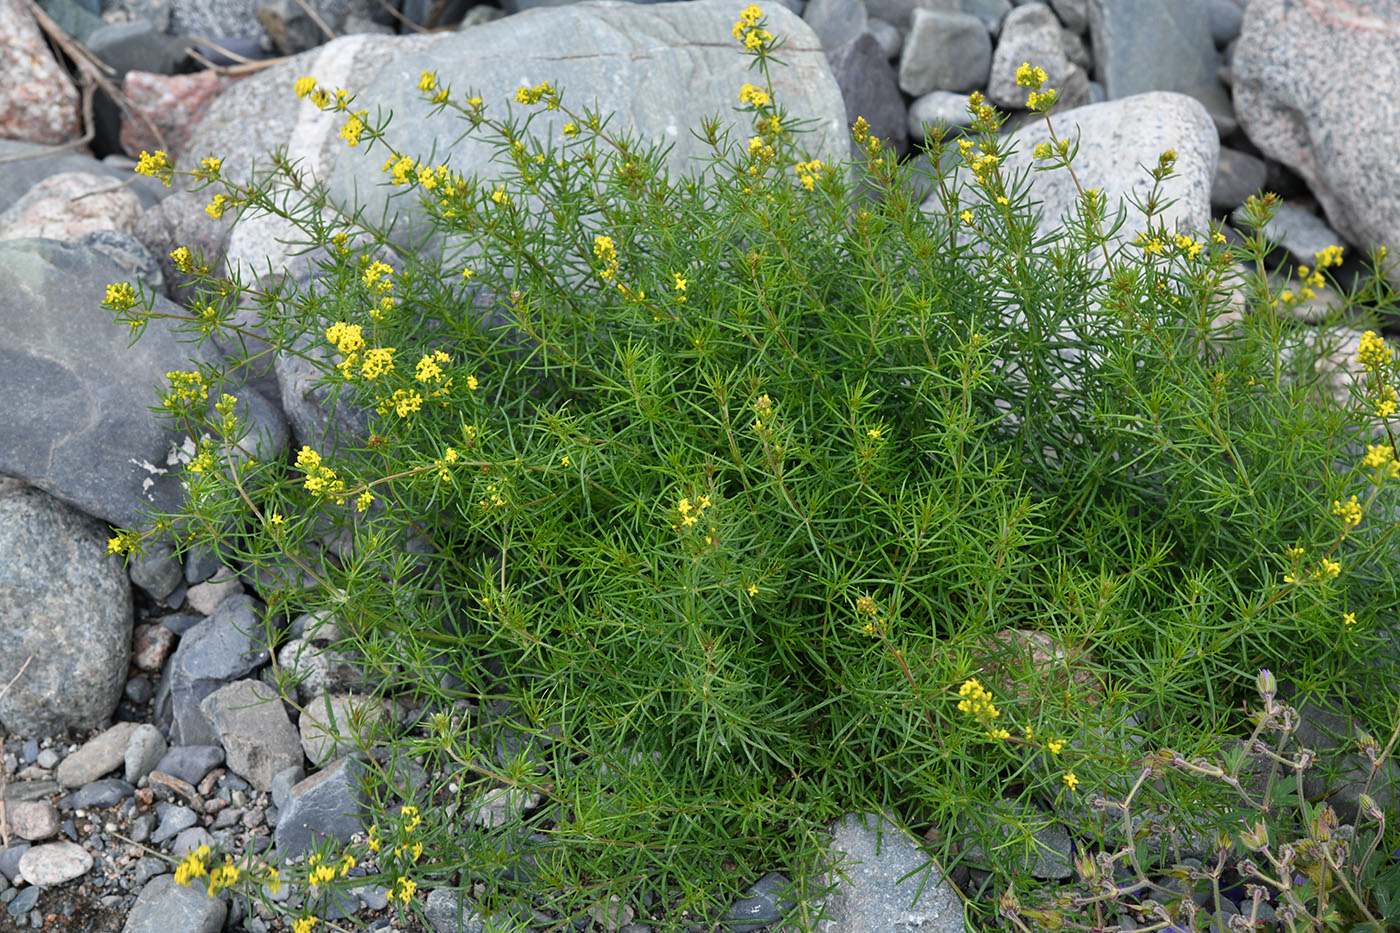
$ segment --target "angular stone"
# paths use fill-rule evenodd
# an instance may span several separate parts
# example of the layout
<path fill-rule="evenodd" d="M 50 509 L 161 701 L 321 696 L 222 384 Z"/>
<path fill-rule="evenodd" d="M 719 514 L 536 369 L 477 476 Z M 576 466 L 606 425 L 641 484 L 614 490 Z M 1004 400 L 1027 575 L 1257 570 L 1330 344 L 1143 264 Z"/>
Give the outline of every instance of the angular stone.
<path fill-rule="evenodd" d="M 768 872 L 746 890 L 744 897 L 734 902 L 721 920 L 721 926 L 730 933 L 753 933 L 779 921 L 793 909 L 795 902 L 787 895 L 792 883 L 785 875 L 777 872 Z"/>
<path fill-rule="evenodd" d="M 27 883 L 38 886 L 44 886 L 60 884 L 82 876 L 92 868 L 93 858 L 84 848 L 71 842 L 61 841 L 32 847 L 23 854 L 19 861 L 19 872 Z"/>
<path fill-rule="evenodd" d="M 242 584 L 233 572 L 226 569 L 218 577 L 189 587 L 186 597 L 189 606 L 202 615 L 211 615 L 227 597 L 244 592 Z"/>
<path fill-rule="evenodd" d="M 1400 33 L 1400 7 L 1386 3 L 1305 4 L 1272 0 L 1253 0 L 1246 9 L 1233 61 L 1235 105 L 1242 127 L 1261 152 L 1294 170 L 1321 204 L 1329 226 L 1359 250 L 1384 245 L 1393 250 L 1400 245 L 1400 186 L 1382 179 L 1394 165 L 1400 145 L 1400 63 L 1395 46 Z M 1389 263 L 1391 284 L 1400 285 L 1400 265 Z M 1356 119 L 1359 101 L 1365 101 L 1366 119 Z"/>
<path fill-rule="evenodd" d="M 134 279 L 130 271 L 110 255 L 114 242 L 88 240 L 73 244 L 31 239 L 0 243 L 0 333 L 7 335 L 0 349 L 0 396 L 8 400 L 0 411 L 0 474 L 18 477 L 93 516 L 125 528 L 136 525 L 142 506 L 176 511 L 185 497 L 170 454 L 176 437 L 148 408 L 159 403 L 152 386 L 165 385 L 168 371 L 190 369 L 192 358 L 213 364 L 220 359 L 212 347 L 179 342 L 164 323 L 153 322 L 134 346 L 128 347 L 129 329 L 113 323 L 113 312 L 101 307 L 108 285 Z M 258 392 L 239 390 L 241 413 L 254 428 L 249 442 L 264 459 L 274 457 L 286 445 L 285 421 Z M 140 252 L 158 275 L 159 268 L 135 239 L 111 232 L 88 235 L 118 237 Z M 153 304 L 156 314 L 180 314 L 179 309 L 157 294 Z"/>
<path fill-rule="evenodd" d="M 1220 58 L 1211 39 L 1207 0 L 1174 0 L 1170 4 L 1150 0 L 1097 0 L 1089 5 L 1089 23 L 1096 66 L 1096 77 L 1111 100 L 1153 91 L 1174 91 L 1196 97 L 1209 108 L 1224 95 L 1217 76 Z"/>
<path fill-rule="evenodd" d="M 128 565 L 128 574 L 132 582 L 157 601 L 161 601 L 176 589 L 183 581 L 182 564 L 175 559 L 170 545 L 156 545 L 149 546 L 146 554 L 132 557 Z"/>
<path fill-rule="evenodd" d="M 829 53 L 854 40 L 868 30 L 867 5 L 857 0 L 810 0 L 801 17 L 816 35 L 822 47 Z"/>
<path fill-rule="evenodd" d="M 107 556 L 106 533 L 99 523 L 67 507 L 37 489 L 23 488 L 0 495 L 0 682 L 9 685 L 0 698 L 0 721 L 10 733 L 27 736 L 53 734 L 66 727 L 85 731 L 112 714 L 122 694 L 130 646 L 132 607 L 129 583 L 118 559 Z M 11 417 L 34 418 L 38 413 L 15 411 L 20 400 L 0 387 Z M 17 440 L 4 429 L 5 414 L 0 414 L 0 453 Z M 0 340 L 0 384 L 4 384 L 9 348 Z M 0 319 L 0 333 L 9 333 Z"/>
<path fill-rule="evenodd" d="M 828 53 L 827 58 L 845 100 L 848 126 L 862 116 L 869 126 L 871 135 L 883 140 L 900 156 L 909 149 L 904 106 L 894 72 L 873 34 L 868 31 Z M 860 147 L 852 141 L 852 157 L 857 157 Z"/>
<path fill-rule="evenodd" d="M 225 750 L 229 769 L 259 790 L 269 790 L 274 775 L 281 770 L 301 763 L 303 755 L 299 737 L 275 690 L 259 681 L 243 680 L 227 685 L 209 696 L 200 704 L 204 714 L 213 725 Z"/>
<path fill-rule="evenodd" d="M 225 761 L 225 755 L 223 749 L 215 745 L 192 745 L 172 748 L 159 762 L 156 769 L 186 782 L 191 785 L 197 784 L 211 771 Z"/>
<path fill-rule="evenodd" d="M 367 697 L 340 694 L 319 696 L 305 705 L 298 722 L 300 741 L 307 758 L 315 765 L 346 754 L 356 747 L 353 723 L 363 723 L 365 728 L 371 728 L 384 718 L 384 711 L 377 701 Z"/>
<path fill-rule="evenodd" d="M 162 681 L 158 704 L 163 714 L 167 705 L 172 716 L 171 739 L 175 745 L 218 745 L 218 736 L 199 705 L 204 699 L 224 685 L 242 677 L 267 660 L 269 654 L 263 642 L 259 606 L 251 597 L 239 594 L 228 598 L 204 621 L 187 632 L 171 658 Z"/>
<path fill-rule="evenodd" d="M 128 914 L 122 933 L 221 933 L 227 913 L 227 906 L 221 899 L 209 896 L 205 887 L 201 885 L 182 886 L 175 883 L 173 875 L 161 874 L 150 880 L 142 890 Z"/>
<path fill-rule="evenodd" d="M 463 891 L 440 887 L 430 891 L 424 902 L 424 913 L 432 930 L 436 933 L 483 933 L 484 924 L 473 903 Z"/>
<path fill-rule="evenodd" d="M 1002 107 L 1024 109 L 1031 90 L 1016 83 L 1016 71 L 1023 62 L 1042 69 L 1047 73 L 1046 85 L 1059 91 L 1056 113 L 1057 118 L 1066 111 L 1079 106 L 1088 100 L 1088 81 L 1084 70 L 1070 61 L 1065 52 L 1060 25 L 1049 8 L 1037 3 L 1018 7 L 1005 17 L 1000 39 L 993 54 L 986 96 L 994 103 Z"/>
<path fill-rule="evenodd" d="M 135 784 L 148 775 L 167 754 L 168 744 L 158 728 L 147 723 L 143 723 L 133 732 L 124 756 L 124 779 L 130 783 Z"/>
<path fill-rule="evenodd" d="M 944 877 L 938 865 L 927 857 L 907 834 L 885 818 L 869 814 L 848 814 L 836 824 L 828 851 L 828 865 L 842 869 L 841 875 L 829 869 L 819 888 L 832 883 L 836 888 L 823 898 L 825 914 L 816 927 L 817 933 L 873 933 L 916 928 L 927 933 L 963 933 L 963 902 L 957 889 Z"/>
<path fill-rule="evenodd" d="M 285 858 L 292 858 L 314 847 L 326 837 L 345 843 L 364 827 L 363 820 L 369 801 L 360 784 L 364 765 L 357 757 L 347 757 L 333 763 L 294 786 L 285 807 L 279 815 L 274 836 L 277 852 Z"/>
<path fill-rule="evenodd" d="M 90 740 L 61 762 L 55 772 L 55 778 L 62 787 L 76 787 L 92 782 L 123 766 L 126 750 L 138 724 L 131 722 L 120 722 Z"/>
<path fill-rule="evenodd" d="M 0 0 L 0 35 L 6 39 L 0 43 L 0 137 L 51 145 L 74 139 L 81 135 L 78 109 L 79 95 L 64 69 L 54 57 L 23 0 Z"/>
<path fill-rule="evenodd" d="M 106 778 L 90 782 L 58 800 L 58 808 L 63 811 L 83 809 L 106 809 L 114 806 L 135 793 L 135 787 L 124 780 L 116 778 Z"/>
<path fill-rule="evenodd" d="M 90 172 L 56 173 L 41 181 L 0 215 L 0 242 L 36 236 L 65 241 L 73 240 L 91 231 L 113 229 L 129 232 L 134 228 L 143 210 L 139 197 L 127 188 L 121 187 L 104 175 Z"/>
<path fill-rule="evenodd" d="M 979 19 L 968 14 L 935 12 L 917 9 L 913 13 L 912 23 L 901 52 L 898 79 L 900 88 L 915 98 L 939 89 L 966 92 L 985 86 L 989 76 L 992 60 L 992 46 L 987 29 Z"/>

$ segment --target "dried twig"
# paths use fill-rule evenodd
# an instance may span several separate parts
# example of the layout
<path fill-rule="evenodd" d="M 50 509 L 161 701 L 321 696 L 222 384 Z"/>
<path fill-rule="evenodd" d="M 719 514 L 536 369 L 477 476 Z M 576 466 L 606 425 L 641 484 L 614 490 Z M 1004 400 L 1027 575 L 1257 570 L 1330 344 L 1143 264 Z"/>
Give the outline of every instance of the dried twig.
<path fill-rule="evenodd" d="M 338 37 L 334 32 L 305 0 L 294 0 L 297 4 L 326 35 L 330 41 Z"/>
<path fill-rule="evenodd" d="M 240 76 L 257 72 L 289 60 L 293 56 L 284 56 L 266 59 L 251 59 L 223 47 L 212 41 L 193 35 L 192 40 L 200 45 L 214 50 L 239 63 L 228 66 L 215 63 L 192 47 L 187 50 L 187 54 L 208 69 L 221 76 Z"/>
<path fill-rule="evenodd" d="M 405 17 L 386 0 L 377 0 L 380 6 L 387 11 L 402 24 L 410 27 L 417 32 L 427 32 L 428 30 L 422 26 Z"/>

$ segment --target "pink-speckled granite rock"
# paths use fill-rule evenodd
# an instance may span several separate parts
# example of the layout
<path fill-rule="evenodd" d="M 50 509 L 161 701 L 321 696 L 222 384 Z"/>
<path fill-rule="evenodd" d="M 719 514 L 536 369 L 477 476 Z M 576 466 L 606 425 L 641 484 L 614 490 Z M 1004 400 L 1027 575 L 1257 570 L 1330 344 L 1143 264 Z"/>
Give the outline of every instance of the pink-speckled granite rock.
<path fill-rule="evenodd" d="M 70 242 L 92 231 L 107 230 L 133 231 L 142 214 L 141 199 L 128 187 L 124 187 L 109 176 L 86 172 L 66 172 L 53 175 L 39 182 L 0 216 L 0 240 L 41 237 Z"/>
<path fill-rule="evenodd" d="M 130 99 L 135 109 L 153 122 L 164 136 L 166 152 L 174 159 L 185 150 L 194 127 L 202 118 L 212 101 L 237 79 L 218 75 L 208 70 L 184 75 L 168 75 L 137 71 L 128 72 L 122 82 L 123 93 Z M 136 159 L 142 150 L 153 151 L 161 147 L 144 120 L 124 114 L 120 134 L 120 141 L 125 153 Z M 196 161 L 209 153 L 191 153 Z"/>
<path fill-rule="evenodd" d="M 1400 249 L 1400 187 L 1396 174 L 1400 150 L 1400 6 L 1392 0 L 1253 0 L 1246 10 L 1233 62 L 1235 105 L 1241 124 L 1252 141 L 1267 155 L 1293 168 L 1307 183 L 1324 210 L 1330 226 L 1358 248 L 1381 245 Z"/>
<path fill-rule="evenodd" d="M 79 95 L 68 75 L 51 53 L 39 29 L 22 0 L 0 0 L 0 138 L 13 139 L 46 144 L 61 143 L 81 136 L 78 107 Z"/>

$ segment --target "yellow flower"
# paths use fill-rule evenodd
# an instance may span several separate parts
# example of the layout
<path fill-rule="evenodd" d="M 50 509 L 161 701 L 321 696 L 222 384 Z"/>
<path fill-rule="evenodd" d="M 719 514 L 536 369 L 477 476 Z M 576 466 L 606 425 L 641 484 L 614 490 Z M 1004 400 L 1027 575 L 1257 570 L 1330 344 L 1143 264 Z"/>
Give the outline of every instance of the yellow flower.
<path fill-rule="evenodd" d="M 317 922 L 318 918 L 310 915 L 296 919 L 293 923 L 292 927 L 293 933 L 311 933 Z"/>
<path fill-rule="evenodd" d="M 1334 500 L 1332 511 L 1333 515 L 1342 519 L 1343 523 L 1346 528 L 1354 527 L 1360 523 L 1362 515 L 1362 510 L 1358 502 L 1356 495 L 1352 495 L 1344 506 L 1339 500 Z"/>
<path fill-rule="evenodd" d="M 108 309 L 120 312 L 129 309 L 137 303 L 137 295 L 132 285 L 126 282 L 110 284 L 107 286 L 104 304 Z"/>
<path fill-rule="evenodd" d="M 1324 558 L 1319 561 L 1318 575 L 1330 579 L 1337 577 L 1340 572 L 1341 566 L 1339 562 Z"/>
<path fill-rule="evenodd" d="M 349 871 L 357 865 L 356 860 L 351 854 L 345 854 L 341 861 L 339 872 L 341 877 L 347 876 Z"/>
<path fill-rule="evenodd" d="M 189 274 L 193 268 L 193 257 L 188 248 L 184 247 L 179 247 L 169 253 L 170 258 L 178 270 Z"/>
<path fill-rule="evenodd" d="M 1047 79 L 1047 73 L 1040 67 L 1033 67 L 1027 62 L 1023 62 L 1016 70 L 1016 81 L 1017 85 L 1035 89 L 1039 89 Z"/>
<path fill-rule="evenodd" d="M 341 353 L 347 355 L 357 352 L 365 347 L 361 326 L 344 322 L 337 322 L 327 329 L 325 333 L 326 339 L 337 347 Z"/>
<path fill-rule="evenodd" d="M 1034 158 L 1043 160 L 1051 158 L 1053 153 L 1052 148 L 1048 142 L 1043 142 L 1036 145 L 1033 151 Z"/>
<path fill-rule="evenodd" d="M 372 493 L 367 491 L 357 498 L 356 503 L 357 512 L 364 513 L 375 498 Z"/>
<path fill-rule="evenodd" d="M 564 124 L 562 131 L 566 138 L 575 138 L 580 134 L 580 130 L 577 124 L 571 121 Z"/>
<path fill-rule="evenodd" d="M 571 459 L 568 455 L 564 455 L 561 459 L 561 464 L 566 467 L 570 465 Z"/>
<path fill-rule="evenodd" d="M 1333 266 L 1340 265 L 1342 261 L 1343 247 L 1339 245 L 1331 245 L 1314 254 L 1318 268 L 1327 268 Z"/>
<path fill-rule="evenodd" d="M 227 196 L 223 194 L 217 194 L 206 208 L 206 212 L 211 218 L 220 219 L 229 208 L 235 206 L 235 202 Z"/>
<path fill-rule="evenodd" d="M 1348 629 L 1356 625 L 1356 618 L 1354 613 L 1349 612 L 1344 614 L 1343 619 L 1344 624 Z"/>
<path fill-rule="evenodd" d="M 758 592 L 758 588 L 755 584 L 751 583 L 746 588 L 747 594 L 751 597 L 756 595 Z"/>
<path fill-rule="evenodd" d="M 367 835 L 367 840 L 366 845 L 369 850 L 376 853 L 380 852 L 381 844 L 379 837 L 377 825 L 371 825 Z"/>
<path fill-rule="evenodd" d="M 294 83 L 294 90 L 298 99 L 304 99 L 314 91 L 316 87 L 316 81 L 313 77 L 307 76 L 303 76 Z"/>
<path fill-rule="evenodd" d="M 760 107 L 766 105 L 770 99 L 768 94 L 751 83 L 746 83 L 742 85 L 738 96 L 741 102 L 748 103 L 756 107 Z"/>
<path fill-rule="evenodd" d="M 1053 755 L 1059 755 L 1065 744 L 1063 739 L 1055 738 L 1046 741 L 1046 749 Z"/>
<path fill-rule="evenodd" d="M 974 216 L 971 210 L 963 210 L 960 215 L 961 220 L 966 224 L 970 225 L 973 222 Z"/>
<path fill-rule="evenodd" d="M 220 171 L 222 162 L 220 158 L 214 157 L 207 157 L 202 160 L 200 164 L 205 174 L 211 176 L 216 175 Z"/>
<path fill-rule="evenodd" d="M 406 905 L 416 889 L 416 883 L 412 880 L 406 877 L 401 877 L 397 882 L 393 890 L 388 896 L 391 900 L 396 898 Z"/>
<path fill-rule="evenodd" d="M 1065 784 L 1071 791 L 1075 790 L 1077 786 L 1080 782 L 1076 775 L 1071 771 L 1063 773 L 1062 778 Z"/>
<path fill-rule="evenodd" d="M 341 129 L 339 134 L 340 138 L 345 139 L 348 146 L 352 148 L 357 147 L 360 137 L 364 129 L 363 117 L 367 116 L 368 110 L 362 110 L 355 113 L 351 118 Z"/>
<path fill-rule="evenodd" d="M 173 166 L 168 155 L 164 151 L 158 150 L 153 154 L 147 152 L 143 150 L 140 154 L 138 163 L 134 170 L 138 174 L 162 179 L 165 185 L 169 188 L 173 174 Z"/>
<path fill-rule="evenodd" d="M 264 881 L 272 895 L 276 895 L 280 893 L 282 886 L 279 870 L 275 867 L 270 867 Z"/>
<path fill-rule="evenodd" d="M 504 205 L 509 203 L 509 198 L 505 191 L 504 186 L 498 185 L 491 196 L 491 200 L 498 205 Z"/>
<path fill-rule="evenodd" d="M 393 288 L 392 277 L 394 270 L 389 265 L 381 261 L 375 261 L 366 268 L 362 275 L 363 284 L 368 288 L 381 292 L 389 291 Z"/>
<path fill-rule="evenodd" d="M 365 351 L 361 374 L 365 378 L 371 380 L 393 371 L 392 355 L 396 352 L 394 348 L 386 347 L 369 349 Z"/>
<path fill-rule="evenodd" d="M 274 512 L 269 515 L 268 518 L 269 523 L 275 528 L 280 528 L 284 525 L 285 519 L 281 513 Z"/>
<path fill-rule="evenodd" d="M 1382 338 L 1376 332 L 1367 330 L 1360 339 L 1357 361 L 1369 372 L 1391 360 L 1393 354 Z"/>
<path fill-rule="evenodd" d="M 469 375 L 467 378 L 467 385 L 470 391 L 474 391 L 478 389 L 480 382 L 474 375 Z"/>
<path fill-rule="evenodd" d="M 437 76 L 435 71 L 423 71 L 417 85 L 418 89 L 427 92 L 434 92 L 437 88 Z"/>

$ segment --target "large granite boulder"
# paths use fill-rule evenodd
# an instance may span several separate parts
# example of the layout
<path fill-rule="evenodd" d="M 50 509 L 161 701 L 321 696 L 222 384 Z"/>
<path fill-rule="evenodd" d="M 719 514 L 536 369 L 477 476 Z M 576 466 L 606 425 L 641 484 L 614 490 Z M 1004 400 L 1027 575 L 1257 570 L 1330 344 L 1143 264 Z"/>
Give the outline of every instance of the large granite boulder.
<path fill-rule="evenodd" d="M 1361 0 L 1345 4 L 1294 3 L 1283 0 L 1253 0 L 1247 7 L 1233 60 L 1235 104 L 1240 123 L 1251 140 L 1266 155 L 1292 168 L 1305 180 L 1325 212 L 1329 224 L 1355 246 L 1400 248 L 1400 188 L 1395 175 L 1400 141 L 1400 6 L 1383 0 Z M 1400 267 L 1391 264 L 1393 282 L 1400 285 Z"/>

